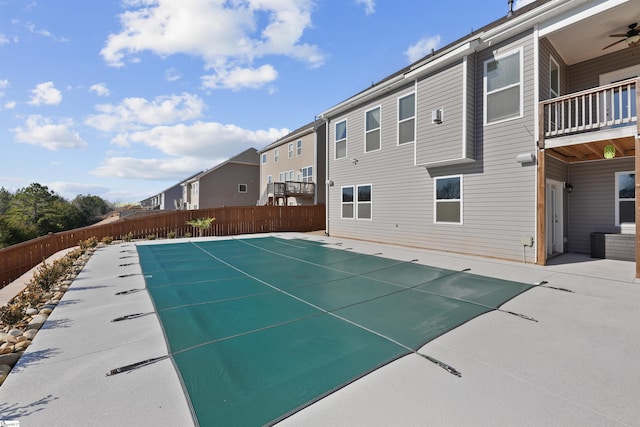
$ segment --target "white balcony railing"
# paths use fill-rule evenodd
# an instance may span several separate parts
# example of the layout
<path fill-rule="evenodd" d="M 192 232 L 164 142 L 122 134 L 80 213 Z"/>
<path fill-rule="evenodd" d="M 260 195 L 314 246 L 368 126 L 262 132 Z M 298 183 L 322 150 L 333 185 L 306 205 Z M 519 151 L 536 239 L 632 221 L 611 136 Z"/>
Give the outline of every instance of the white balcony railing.
<path fill-rule="evenodd" d="M 547 100 L 540 103 L 543 133 L 545 139 L 569 135 L 578 133 L 594 131 L 637 123 L 636 89 L 638 85 L 639 79 L 631 79 L 576 93 Z"/>

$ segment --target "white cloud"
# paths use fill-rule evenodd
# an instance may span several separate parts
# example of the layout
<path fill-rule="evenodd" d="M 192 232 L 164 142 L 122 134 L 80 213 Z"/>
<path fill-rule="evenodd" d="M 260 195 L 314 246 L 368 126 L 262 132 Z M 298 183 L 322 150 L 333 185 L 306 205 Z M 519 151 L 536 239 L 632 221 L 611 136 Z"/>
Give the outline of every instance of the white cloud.
<path fill-rule="evenodd" d="M 16 141 L 22 143 L 38 146 L 54 151 L 63 148 L 83 148 L 87 147 L 87 143 L 80 137 L 78 133 L 72 130 L 74 124 L 71 119 L 64 119 L 57 123 L 53 123 L 50 119 L 37 115 L 30 115 L 25 122 L 25 126 L 13 129 Z"/>
<path fill-rule="evenodd" d="M 441 38 L 440 34 L 432 37 L 425 37 L 421 39 L 417 42 L 409 47 L 404 53 L 409 63 L 412 63 L 422 58 L 431 53 L 432 49 L 437 50 L 440 46 Z"/>
<path fill-rule="evenodd" d="M 85 120 L 85 124 L 104 132 L 132 130 L 140 129 L 144 126 L 169 124 L 187 120 L 192 120 L 201 117 L 205 105 L 201 98 L 192 94 L 184 93 L 180 95 L 161 96 L 149 101 L 143 98 L 125 98 L 119 105 L 109 104 L 100 104 L 95 107 L 100 113 L 90 116 Z"/>
<path fill-rule="evenodd" d="M 14 109 L 16 106 L 16 102 L 14 101 L 9 101 L 4 104 L 4 108 L 8 110 Z"/>
<path fill-rule="evenodd" d="M 141 159 L 129 157 L 112 157 L 107 159 L 99 166 L 89 173 L 96 176 L 129 179 L 160 180 L 163 181 L 167 180 L 178 181 L 197 172 L 213 165 L 200 159 L 191 157 L 160 159 Z"/>
<path fill-rule="evenodd" d="M 1 33 L 0 34 L 0 45 L 6 44 L 10 43 L 10 41 L 8 37 L 5 34 Z"/>
<path fill-rule="evenodd" d="M 47 187 L 51 189 L 56 193 L 69 200 L 71 200 L 78 195 L 84 195 L 88 194 L 95 195 L 105 195 L 109 193 L 109 189 L 105 187 L 93 184 L 72 182 L 56 181 L 57 182 L 46 183 Z"/>
<path fill-rule="evenodd" d="M 49 81 L 50 82 L 39 83 L 31 92 L 32 96 L 28 104 L 38 106 L 43 104 L 46 105 L 58 105 L 62 100 L 62 93 L 54 87 L 53 82 Z"/>
<path fill-rule="evenodd" d="M 365 13 L 368 15 L 375 13 L 375 1 L 373 0 L 355 0 L 357 4 L 361 4 L 365 6 Z"/>
<path fill-rule="evenodd" d="M 289 129 L 273 129 L 252 131 L 233 125 L 228 125 L 212 122 L 197 122 L 190 125 L 178 124 L 174 126 L 161 126 L 150 129 L 116 137 L 118 145 L 125 146 L 134 143 L 141 143 L 147 146 L 155 148 L 170 156 L 189 156 L 207 159 L 228 158 L 250 147 L 261 148 L 289 133 Z"/>
<path fill-rule="evenodd" d="M 277 71 L 270 65 L 264 65 L 256 69 L 248 68 L 235 68 L 229 71 L 221 70 L 216 74 L 205 76 L 202 77 L 203 87 L 212 89 L 221 88 L 236 90 L 244 88 L 258 88 L 276 80 L 278 75 Z"/>
<path fill-rule="evenodd" d="M 92 85 L 89 89 L 90 91 L 95 92 L 98 96 L 102 96 L 107 97 L 111 94 L 108 88 L 105 83 L 99 83 Z"/>
<path fill-rule="evenodd" d="M 182 78 L 182 76 L 178 71 L 178 70 L 172 68 L 166 70 L 165 73 L 166 80 L 170 82 L 176 81 Z"/>
<path fill-rule="evenodd" d="M 64 37 L 56 37 L 49 31 L 45 29 L 37 28 L 35 24 L 33 23 L 28 23 L 24 26 L 28 29 L 27 30 L 34 34 L 40 35 L 44 37 L 53 39 L 53 40 L 61 42 L 65 42 L 70 41 Z"/>
<path fill-rule="evenodd" d="M 516 10 L 529 4 L 534 2 L 536 0 L 515 0 L 514 6 L 514 10 Z"/>
<path fill-rule="evenodd" d="M 238 70 L 249 70 L 255 75 L 256 70 L 268 70 L 253 65 L 256 59 L 272 55 L 280 55 L 293 58 L 314 67 L 321 66 L 325 58 L 316 46 L 302 43 L 303 32 L 311 26 L 311 12 L 314 6 L 312 0 L 247 0 L 224 1 L 140 0 L 124 2 L 130 9 L 120 15 L 121 32 L 109 35 L 101 54 L 108 65 L 123 66 L 126 58 L 144 51 L 149 51 L 163 57 L 180 53 L 202 57 L 206 70 L 214 70 L 216 82 L 222 82 L 229 74 L 238 74 Z M 260 79 L 250 79 L 248 87 L 257 87 L 258 83 L 266 80 L 263 73 Z M 229 87 L 224 84 L 215 84 L 214 87 Z"/>

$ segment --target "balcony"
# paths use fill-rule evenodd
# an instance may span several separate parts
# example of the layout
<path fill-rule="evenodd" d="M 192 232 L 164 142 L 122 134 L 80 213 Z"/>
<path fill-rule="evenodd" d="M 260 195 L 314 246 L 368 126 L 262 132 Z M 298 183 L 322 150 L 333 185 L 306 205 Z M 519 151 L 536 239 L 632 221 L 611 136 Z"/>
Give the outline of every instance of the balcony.
<path fill-rule="evenodd" d="M 285 182 L 273 182 L 268 184 L 268 191 L 269 196 L 276 197 L 303 196 L 313 197 L 315 193 L 315 183 L 310 182 L 288 181 Z"/>
<path fill-rule="evenodd" d="M 627 155 L 627 151 L 633 147 L 633 138 L 638 132 L 637 120 L 638 100 L 636 92 L 640 79 L 635 78 L 543 101 L 539 105 L 540 129 L 540 147 L 552 148 L 597 142 L 605 142 L 612 143 L 620 154 Z M 590 147 L 598 151 L 597 155 L 602 154 L 598 148 Z"/>

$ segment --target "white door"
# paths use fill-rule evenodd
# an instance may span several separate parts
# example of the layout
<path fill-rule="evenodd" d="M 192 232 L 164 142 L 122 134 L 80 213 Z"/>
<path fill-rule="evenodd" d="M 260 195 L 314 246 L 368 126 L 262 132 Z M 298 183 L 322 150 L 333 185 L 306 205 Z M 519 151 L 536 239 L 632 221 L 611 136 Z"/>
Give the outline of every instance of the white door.
<path fill-rule="evenodd" d="M 546 241 L 547 255 L 559 254 L 564 252 L 563 219 L 563 183 L 558 181 L 548 179 L 546 183 Z"/>

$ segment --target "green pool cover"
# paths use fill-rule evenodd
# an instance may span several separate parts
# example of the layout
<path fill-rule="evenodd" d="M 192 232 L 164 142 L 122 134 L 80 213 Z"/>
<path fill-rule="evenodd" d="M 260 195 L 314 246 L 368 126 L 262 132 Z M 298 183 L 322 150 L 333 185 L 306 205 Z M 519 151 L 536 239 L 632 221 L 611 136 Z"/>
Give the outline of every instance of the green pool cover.
<path fill-rule="evenodd" d="M 138 245 L 137 249 L 146 284 L 163 327 L 171 356 L 178 369 L 193 409 L 196 422 L 203 426 L 272 424 L 366 374 L 398 358 L 413 353 L 426 343 L 479 315 L 495 309 L 531 286 L 526 284 L 501 280 L 371 255 L 365 255 L 307 240 L 267 237 L 153 245 Z"/>

